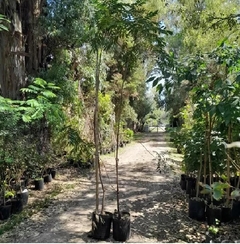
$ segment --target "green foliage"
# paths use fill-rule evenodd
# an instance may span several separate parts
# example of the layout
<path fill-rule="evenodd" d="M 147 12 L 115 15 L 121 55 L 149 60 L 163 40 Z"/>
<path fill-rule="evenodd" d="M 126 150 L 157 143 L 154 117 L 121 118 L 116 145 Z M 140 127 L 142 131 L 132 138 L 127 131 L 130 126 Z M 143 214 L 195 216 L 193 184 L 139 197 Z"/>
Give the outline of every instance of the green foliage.
<path fill-rule="evenodd" d="M 61 153 L 62 150 L 65 150 L 67 152 L 67 156 L 75 161 L 80 161 L 84 163 L 91 161 L 92 161 L 93 155 L 93 144 L 87 140 L 83 138 L 79 131 L 75 126 L 77 125 L 76 121 L 72 121 L 68 123 L 70 124 L 65 124 L 59 132 L 55 139 L 54 143 L 54 147 L 55 147 L 57 151 Z"/>
<path fill-rule="evenodd" d="M 216 235 L 219 233 L 219 227 L 214 226 L 210 226 L 208 229 L 211 234 Z M 221 221 L 218 221 L 220 220 L 216 221 L 218 223 Z"/>
<path fill-rule="evenodd" d="M 134 134 L 133 130 L 132 130 L 128 128 L 124 130 L 124 137 L 125 141 L 131 141 L 133 139 L 134 135 Z"/>
<path fill-rule="evenodd" d="M 181 131 L 182 134 L 186 134 L 186 140 L 183 140 L 184 148 L 184 154 L 185 162 L 189 164 L 189 160 L 197 162 L 189 155 L 199 155 L 200 151 L 207 152 L 204 148 L 204 144 L 207 138 L 203 139 L 207 125 L 211 129 L 210 148 L 211 161 L 213 165 L 213 171 L 222 172 L 226 169 L 225 153 L 223 145 L 223 141 L 227 139 L 227 131 L 229 124 L 233 127 L 238 127 L 239 109 L 239 102 L 238 98 L 239 94 L 239 84 L 238 80 L 239 64 L 239 48 L 225 44 L 222 44 L 207 55 L 201 55 L 201 59 L 199 63 L 199 54 L 197 57 L 195 62 L 196 66 L 194 73 L 196 78 L 194 78 L 194 87 L 188 95 L 188 100 L 185 100 L 188 104 L 182 109 L 180 114 L 184 122 Z M 237 136 L 234 129 L 232 132 L 232 139 Z M 206 116 L 210 119 L 207 123 Z M 201 149 L 198 144 L 201 141 Z M 198 145 L 198 147 L 193 146 Z"/>
<path fill-rule="evenodd" d="M 20 104 L 25 106 L 25 111 L 22 118 L 24 122 L 29 122 L 33 120 L 38 120 L 46 116 L 49 121 L 51 122 L 51 121 L 60 109 L 58 105 L 52 102 L 55 97 L 56 99 L 56 95 L 54 92 L 60 88 L 49 82 L 49 83 L 44 80 L 40 78 L 36 78 L 35 80 L 34 78 L 33 84 L 31 84 L 26 88 L 22 88 L 21 90 L 22 92 L 28 94 L 27 99 L 25 102 L 21 102 Z"/>
<path fill-rule="evenodd" d="M 53 1 L 48 1 L 46 11 L 47 14 L 45 18 L 42 18 L 43 27 L 47 29 L 53 45 L 57 47 L 63 47 L 68 48 L 76 46 L 80 46 L 83 42 L 84 36 L 87 29 L 87 23 L 86 19 L 91 15 L 91 8 L 89 5 L 89 1 L 65 0 L 55 1 L 57 0 L 51 0 Z"/>
<path fill-rule="evenodd" d="M 0 32 L 4 30 L 4 31 L 8 31 L 8 29 L 7 24 L 11 22 L 7 19 L 6 19 L 4 15 L 0 14 Z"/>
<path fill-rule="evenodd" d="M 227 183 L 219 182 L 215 182 L 210 186 L 207 184 L 203 184 L 200 182 L 199 184 L 204 188 L 201 192 L 201 193 L 206 194 L 212 194 L 213 198 L 218 201 L 223 197 L 225 193 L 225 189 L 230 187 L 231 186 Z"/>

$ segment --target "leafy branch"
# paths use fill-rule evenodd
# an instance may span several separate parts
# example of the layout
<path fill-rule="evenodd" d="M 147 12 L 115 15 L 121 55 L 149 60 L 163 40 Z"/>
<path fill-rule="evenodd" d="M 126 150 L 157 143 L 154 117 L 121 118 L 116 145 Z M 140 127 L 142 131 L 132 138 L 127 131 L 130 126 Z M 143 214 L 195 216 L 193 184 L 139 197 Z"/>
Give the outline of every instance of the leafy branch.
<path fill-rule="evenodd" d="M 8 27 L 4 24 L 2 23 L 9 23 L 11 22 L 7 19 L 6 18 L 4 15 L 0 14 L 0 31 L 4 31 L 2 30 L 8 31 Z"/>

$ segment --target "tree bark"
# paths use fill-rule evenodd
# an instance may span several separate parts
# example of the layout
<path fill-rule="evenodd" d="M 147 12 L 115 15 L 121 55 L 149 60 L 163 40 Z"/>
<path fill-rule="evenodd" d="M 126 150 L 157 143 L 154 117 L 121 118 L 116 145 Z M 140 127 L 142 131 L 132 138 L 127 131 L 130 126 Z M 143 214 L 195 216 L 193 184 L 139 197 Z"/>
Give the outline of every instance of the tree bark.
<path fill-rule="evenodd" d="M 35 75 L 38 71 L 39 66 L 42 60 L 42 55 L 39 55 L 41 51 L 42 45 L 40 42 L 40 36 L 38 33 L 38 20 L 42 11 L 45 0 L 4 0 L 0 2 L 0 13 L 5 15 L 11 22 L 9 30 L 0 32 L 0 95 L 13 99 L 20 99 L 21 97 L 19 89 L 27 85 L 27 79 L 28 75 Z"/>

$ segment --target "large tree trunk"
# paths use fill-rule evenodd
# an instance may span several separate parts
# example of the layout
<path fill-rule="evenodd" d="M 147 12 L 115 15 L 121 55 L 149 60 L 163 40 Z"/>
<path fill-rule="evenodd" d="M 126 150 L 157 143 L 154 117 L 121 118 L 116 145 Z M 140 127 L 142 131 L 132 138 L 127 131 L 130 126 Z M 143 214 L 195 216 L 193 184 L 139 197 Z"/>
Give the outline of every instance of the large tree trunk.
<path fill-rule="evenodd" d="M 39 66 L 42 61 L 42 49 L 41 51 L 42 45 L 38 42 L 40 40 L 37 29 L 37 21 L 39 18 L 45 0 L 1 0 L 0 5 L 0 13 L 5 15 L 11 22 L 10 27 L 8 32 L 4 31 L 0 33 L 0 95 L 13 99 L 20 99 L 20 94 L 19 89 L 27 85 L 27 75 L 36 75 Z"/>
<path fill-rule="evenodd" d="M 21 13 L 20 6 L 18 1 L 9 0 L 1 2 L 0 9 L 4 11 L 2 12 L 11 22 L 9 33 L 5 31 L 0 33 L 0 77 L 1 95 L 5 97 L 14 98 L 18 98 L 18 92 L 20 87 L 24 85 L 25 79 L 25 67 L 24 56 L 20 53 L 24 52 L 24 46 L 22 28 L 21 17 Z"/>

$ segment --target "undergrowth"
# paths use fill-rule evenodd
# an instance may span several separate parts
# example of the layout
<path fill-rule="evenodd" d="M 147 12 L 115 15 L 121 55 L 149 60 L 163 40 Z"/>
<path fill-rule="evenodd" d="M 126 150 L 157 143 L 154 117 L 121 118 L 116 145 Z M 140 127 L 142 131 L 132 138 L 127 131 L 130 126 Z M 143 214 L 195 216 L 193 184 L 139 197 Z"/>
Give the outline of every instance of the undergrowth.
<path fill-rule="evenodd" d="M 14 227 L 19 224 L 24 220 L 29 218 L 34 214 L 40 211 L 41 209 L 46 208 L 52 203 L 53 198 L 62 192 L 67 187 L 59 185 L 55 185 L 53 189 L 49 192 L 45 194 L 47 195 L 43 198 L 45 199 L 36 200 L 31 204 L 27 205 L 20 213 L 12 215 L 9 219 L 0 224 L 0 235 L 4 234 L 4 233 L 13 229 L 13 227 Z"/>

